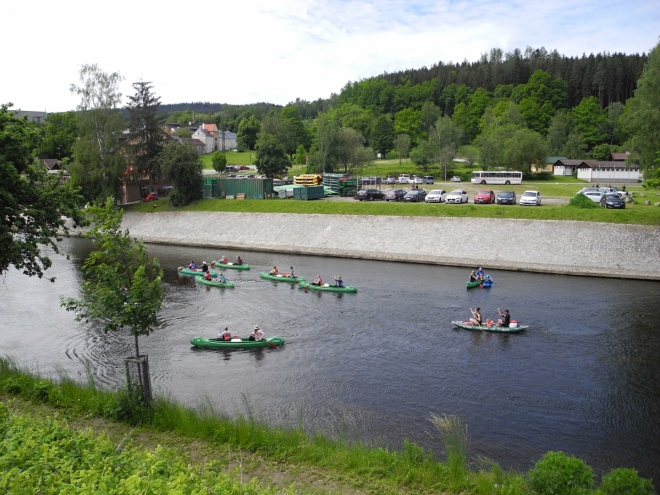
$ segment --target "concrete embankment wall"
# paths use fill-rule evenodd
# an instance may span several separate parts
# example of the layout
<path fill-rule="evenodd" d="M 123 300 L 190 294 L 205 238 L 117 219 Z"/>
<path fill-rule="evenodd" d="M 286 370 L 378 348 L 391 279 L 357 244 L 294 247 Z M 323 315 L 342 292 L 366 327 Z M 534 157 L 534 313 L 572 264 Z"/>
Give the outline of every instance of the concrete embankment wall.
<path fill-rule="evenodd" d="M 197 212 L 165 212 L 161 213 L 125 213 L 123 224 L 133 235 L 147 242 L 217 248 L 227 248 L 435 264 L 579 275 L 660 280 L 660 227 L 579 222 L 493 219 L 280 214 Z"/>

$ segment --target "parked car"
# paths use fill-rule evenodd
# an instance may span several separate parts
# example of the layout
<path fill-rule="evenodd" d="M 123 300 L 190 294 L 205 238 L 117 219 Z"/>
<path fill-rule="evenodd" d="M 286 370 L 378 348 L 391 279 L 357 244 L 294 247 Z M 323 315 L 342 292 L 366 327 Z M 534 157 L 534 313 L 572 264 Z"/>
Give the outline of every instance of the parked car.
<path fill-rule="evenodd" d="M 600 202 L 601 207 L 608 208 L 616 208 L 625 209 L 625 202 L 617 192 L 607 193 L 601 197 Z"/>
<path fill-rule="evenodd" d="M 424 184 L 424 179 L 421 177 L 415 175 L 415 176 L 412 177 L 411 183 L 416 184 Z"/>
<path fill-rule="evenodd" d="M 384 193 L 376 189 L 365 189 L 367 190 L 362 189 L 357 192 L 355 199 L 361 201 L 365 200 L 369 201 L 378 200 L 384 200 Z"/>
<path fill-rule="evenodd" d="M 427 193 L 424 189 L 416 189 L 407 192 L 404 196 L 404 202 L 419 202 L 424 201 L 425 197 L 426 197 Z"/>
<path fill-rule="evenodd" d="M 473 197 L 473 202 L 476 204 L 491 204 L 495 202 L 495 196 L 494 191 L 490 190 L 481 190 Z"/>
<path fill-rule="evenodd" d="M 521 197 L 519 204 L 522 205 L 541 205 L 541 195 L 539 191 L 533 191 L 525 191 Z"/>
<path fill-rule="evenodd" d="M 247 166 L 241 165 L 243 166 L 239 166 L 238 168 L 239 172 L 241 170 L 247 170 L 251 169 Z"/>
<path fill-rule="evenodd" d="M 445 201 L 445 197 L 447 196 L 447 192 L 445 190 L 441 189 L 439 190 L 431 190 L 427 195 L 425 199 L 425 202 L 429 203 L 434 202 L 440 203 Z"/>
<path fill-rule="evenodd" d="M 396 183 L 396 179 L 395 177 L 390 175 L 389 177 L 388 175 L 385 181 L 386 184 L 394 184 Z"/>
<path fill-rule="evenodd" d="M 434 176 L 428 175 L 423 177 L 423 183 L 426 184 L 434 184 Z"/>
<path fill-rule="evenodd" d="M 406 193 L 406 191 L 402 189 L 393 189 L 386 191 L 384 197 L 385 201 L 397 201 L 395 202 L 403 201 Z"/>
<path fill-rule="evenodd" d="M 401 184 L 409 184 L 411 179 L 410 174 L 400 174 L 400 175 L 397 180 L 398 183 Z"/>
<path fill-rule="evenodd" d="M 590 199 L 595 202 L 598 203 L 602 200 L 600 199 L 607 193 L 605 193 L 601 191 L 586 191 L 584 192 L 580 194 L 582 194 Z"/>
<path fill-rule="evenodd" d="M 460 204 L 463 203 L 467 203 L 469 200 L 467 192 L 464 190 L 454 190 L 446 195 L 445 199 L 445 203 L 449 204 L 450 203 L 456 203 Z"/>
<path fill-rule="evenodd" d="M 452 182 L 461 182 L 461 177 L 459 176 L 454 176 L 449 180 Z"/>
<path fill-rule="evenodd" d="M 499 193 L 496 199 L 497 204 L 509 204 L 516 205 L 516 192 L 507 190 Z"/>

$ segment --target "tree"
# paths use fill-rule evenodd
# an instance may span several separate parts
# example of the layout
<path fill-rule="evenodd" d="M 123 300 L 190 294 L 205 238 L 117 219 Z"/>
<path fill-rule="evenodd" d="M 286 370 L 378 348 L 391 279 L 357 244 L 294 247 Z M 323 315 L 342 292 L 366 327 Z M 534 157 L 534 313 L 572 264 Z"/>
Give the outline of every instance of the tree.
<path fill-rule="evenodd" d="M 370 148 L 363 147 L 364 139 L 359 132 L 352 128 L 348 127 L 339 129 L 338 141 L 336 151 L 336 159 L 339 166 L 343 173 L 348 174 L 354 174 L 360 171 L 372 162 L 374 158 L 374 151 Z"/>
<path fill-rule="evenodd" d="M 616 147 L 605 143 L 598 145 L 594 146 L 591 151 L 591 156 L 594 160 L 601 161 L 610 161 L 612 152 L 616 151 Z"/>
<path fill-rule="evenodd" d="M 306 163 L 307 154 L 305 148 L 301 143 L 297 148 L 295 156 L 295 163 L 298 165 L 302 165 Z"/>
<path fill-rule="evenodd" d="M 176 130 L 174 134 L 179 137 L 184 138 L 191 138 L 193 133 L 189 128 L 185 127 L 180 127 L 180 128 Z"/>
<path fill-rule="evenodd" d="M 153 180 L 159 173 L 157 166 L 157 158 L 163 148 L 166 136 L 162 128 L 165 119 L 158 115 L 160 104 L 160 97 L 156 97 L 152 92 L 152 83 L 141 81 L 132 84 L 136 94 L 128 97 L 129 101 L 127 108 L 129 115 L 129 146 L 132 152 L 132 158 L 135 168 L 136 175 L 149 175 L 150 186 L 153 186 Z"/>
<path fill-rule="evenodd" d="M 550 152 L 554 155 L 561 155 L 564 151 L 569 135 L 574 124 L 571 114 L 568 111 L 564 110 L 556 113 L 552 118 L 550 122 L 546 139 Z M 572 156 L 566 155 L 570 158 Z"/>
<path fill-rule="evenodd" d="M 165 178 L 174 182 L 174 188 L 169 196 L 171 204 L 175 206 L 183 206 L 203 197 L 203 177 L 202 175 L 203 165 L 197 151 L 191 146 L 187 144 L 182 145 L 177 142 L 173 141 L 166 144 L 158 158 L 159 166 Z"/>
<path fill-rule="evenodd" d="M 220 151 L 216 151 L 211 155 L 212 166 L 216 172 L 221 173 L 225 170 L 227 162 L 226 154 Z"/>
<path fill-rule="evenodd" d="M 653 166 L 660 148 L 660 110 L 660 86 L 658 82 L 660 78 L 660 41 L 649 54 L 647 63 L 644 67 L 642 74 L 637 83 L 637 88 L 632 99 L 626 103 L 627 111 L 623 118 L 625 127 L 633 134 L 631 141 L 633 156 L 638 159 L 640 166 L 647 171 Z"/>
<path fill-rule="evenodd" d="M 440 165 L 440 172 L 444 174 L 446 180 L 447 175 L 453 166 L 453 162 L 460 144 L 461 131 L 455 125 L 450 117 L 445 116 L 437 120 L 435 127 L 431 132 L 430 141 L 436 146 L 436 158 Z"/>
<path fill-rule="evenodd" d="M 578 106 L 574 107 L 571 112 L 575 125 L 575 130 L 581 133 L 586 144 L 591 147 L 606 141 L 607 137 L 607 116 L 600 108 L 598 100 L 592 96 L 583 99 Z"/>
<path fill-rule="evenodd" d="M 422 129 L 428 133 L 442 115 L 441 109 L 430 101 L 425 101 L 421 109 L 422 115 Z"/>
<path fill-rule="evenodd" d="M 72 218 L 74 227 L 85 223 L 85 219 L 79 207 L 83 201 L 80 191 L 69 181 L 63 182 L 61 176 L 47 173 L 42 165 L 34 161 L 34 153 L 39 145 L 39 131 L 36 126 L 25 119 L 17 119 L 9 109 L 12 104 L 2 104 L 0 108 L 0 189 L 0 264 L 0 273 L 5 272 L 11 264 L 25 275 L 43 277 L 43 272 L 53 264 L 41 246 L 49 246 L 58 254 L 58 231 L 68 232 L 66 217 Z"/>
<path fill-rule="evenodd" d="M 77 116 L 75 112 L 58 113 L 48 114 L 45 124 L 40 128 L 43 134 L 43 140 L 40 147 L 39 154 L 39 158 L 52 158 L 60 160 L 73 156 L 73 148 L 78 136 Z"/>
<path fill-rule="evenodd" d="M 275 135 L 263 132 L 260 135 L 256 145 L 256 166 L 259 173 L 271 177 L 278 174 L 286 173 L 290 163 L 285 151 L 284 147 L 280 142 Z"/>
<path fill-rule="evenodd" d="M 81 86 L 71 85 L 70 91 L 80 97 L 80 102 L 77 107 L 78 117 L 79 138 L 74 147 L 75 160 L 70 172 L 76 183 L 81 186 L 84 197 L 90 201 L 104 202 L 108 197 L 119 198 L 122 184 L 126 170 L 126 164 L 124 154 L 120 152 L 123 142 L 124 123 L 119 110 L 121 99 L 119 84 L 124 78 L 117 72 L 109 74 L 102 71 L 97 65 L 82 65 L 79 74 Z"/>
<path fill-rule="evenodd" d="M 506 141 L 504 145 L 504 155 L 506 162 L 511 169 L 521 171 L 526 174 L 531 173 L 531 168 L 532 164 L 539 164 L 547 154 L 547 146 L 545 141 L 542 136 L 538 133 L 529 129 L 517 129 L 511 138 Z"/>
<path fill-rule="evenodd" d="M 395 145 L 396 149 L 399 155 L 400 164 L 401 166 L 401 158 L 403 157 L 407 158 L 410 148 L 410 137 L 406 134 L 399 134 L 396 136 Z"/>
<path fill-rule="evenodd" d="M 394 125 L 389 114 L 385 114 L 380 116 L 374 121 L 371 132 L 371 138 L 370 142 L 371 146 L 376 152 L 380 153 L 382 158 L 385 158 L 386 154 L 394 147 L 394 140 L 395 136 Z"/>
<path fill-rule="evenodd" d="M 249 115 L 251 116 L 242 119 L 239 123 L 237 137 L 237 144 L 239 148 L 239 152 L 243 147 L 243 150 L 254 150 L 256 145 L 261 125 L 254 115 Z"/>
<path fill-rule="evenodd" d="M 407 108 L 402 110 L 395 115 L 394 124 L 395 131 L 398 135 L 402 133 L 409 135 L 412 143 L 416 143 L 420 136 L 422 124 L 422 112 Z"/>
<path fill-rule="evenodd" d="M 148 336 L 158 323 L 157 316 L 162 306 L 163 296 L 162 280 L 163 274 L 157 258 L 148 259 L 145 243 L 132 239 L 128 230 L 121 231 L 122 210 L 114 207 L 112 199 L 108 198 L 104 206 L 93 206 L 87 209 L 94 228 L 85 233 L 85 237 L 92 240 L 94 249 L 84 262 L 82 269 L 85 274 L 79 299 L 61 298 L 61 304 L 65 309 L 77 313 L 76 322 L 91 319 L 102 321 L 104 332 L 117 331 L 128 328 L 135 341 L 135 357 L 140 358 L 139 336 Z"/>
<path fill-rule="evenodd" d="M 579 159 L 586 158 L 587 154 L 586 152 L 587 146 L 583 139 L 582 133 L 576 132 L 571 132 L 567 137 L 566 142 L 560 154 L 567 157 L 571 159 Z"/>
<path fill-rule="evenodd" d="M 437 145 L 429 139 L 420 142 L 419 145 L 410 152 L 410 159 L 419 169 L 425 172 L 428 172 L 432 164 L 435 160 L 438 152 Z"/>
<path fill-rule="evenodd" d="M 280 122 L 282 127 L 283 137 L 282 141 L 286 152 L 289 155 L 293 155 L 299 145 L 309 146 L 309 136 L 299 116 L 297 106 L 289 105 L 282 109 L 280 116 Z"/>

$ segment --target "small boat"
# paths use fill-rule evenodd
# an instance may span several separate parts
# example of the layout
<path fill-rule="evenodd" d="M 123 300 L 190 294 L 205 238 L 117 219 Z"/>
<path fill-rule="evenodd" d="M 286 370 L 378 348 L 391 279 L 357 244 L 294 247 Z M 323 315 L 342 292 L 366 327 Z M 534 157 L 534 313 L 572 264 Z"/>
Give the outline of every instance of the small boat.
<path fill-rule="evenodd" d="M 215 287 L 226 288 L 234 288 L 234 283 L 227 281 L 223 283 L 216 279 L 209 280 L 201 276 L 196 276 L 195 281 L 202 284 Z"/>
<path fill-rule="evenodd" d="M 468 289 L 478 287 L 481 285 L 481 281 L 479 280 L 471 282 L 472 281 L 468 281 L 467 283 L 467 287 Z"/>
<path fill-rule="evenodd" d="M 200 276 L 201 276 L 205 273 L 200 269 L 196 269 L 194 270 L 184 267 L 178 267 L 178 271 L 179 275 Z M 213 278 L 217 277 L 217 272 L 211 271 L 209 272 Z"/>
<path fill-rule="evenodd" d="M 250 270 L 250 265 L 246 264 L 237 264 L 229 262 L 227 263 L 226 264 L 216 260 L 212 260 L 211 265 L 213 267 L 220 267 L 228 269 L 243 270 Z"/>
<path fill-rule="evenodd" d="M 254 348 L 273 347 L 282 346 L 285 342 L 284 338 L 274 336 L 262 341 L 252 341 L 247 338 L 235 338 L 227 341 L 210 338 L 197 337 L 190 340 L 191 344 L 196 347 L 228 349 Z"/>
<path fill-rule="evenodd" d="M 467 284 L 467 289 L 478 287 L 487 288 L 493 287 L 494 283 L 492 279 L 487 276 L 481 280 L 477 280 L 473 282 L 468 281 Z"/>
<path fill-rule="evenodd" d="M 346 293 L 357 293 L 358 289 L 356 287 L 352 286 L 338 287 L 333 285 L 325 284 L 320 286 L 311 284 L 306 282 L 301 282 L 298 286 L 302 289 L 309 289 L 317 291 L 324 291 Z"/>
<path fill-rule="evenodd" d="M 492 332 L 503 333 L 519 333 L 523 331 L 528 328 L 528 325 L 519 325 L 507 327 L 503 327 L 495 325 L 489 326 L 484 325 L 478 326 L 473 325 L 469 322 L 457 321 L 451 321 L 452 324 L 459 328 L 472 331 Z"/>
<path fill-rule="evenodd" d="M 302 277 L 290 277 L 279 274 L 280 275 L 272 275 L 267 272 L 260 272 L 260 276 L 261 278 L 275 281 L 293 283 L 305 282 L 307 280 Z"/>

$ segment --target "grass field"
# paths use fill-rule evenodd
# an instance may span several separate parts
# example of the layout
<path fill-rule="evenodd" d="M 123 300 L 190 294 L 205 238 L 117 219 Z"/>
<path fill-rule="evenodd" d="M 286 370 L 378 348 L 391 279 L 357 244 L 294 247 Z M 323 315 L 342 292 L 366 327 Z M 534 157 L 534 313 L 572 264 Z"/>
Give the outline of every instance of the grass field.
<path fill-rule="evenodd" d="M 226 152 L 227 160 L 227 165 L 249 165 L 253 164 L 256 157 L 256 152 L 254 151 L 239 152 L 231 151 Z M 200 156 L 203 162 L 204 168 L 208 169 L 212 169 L 211 159 L 213 154 L 206 154 Z"/>
<path fill-rule="evenodd" d="M 287 200 L 236 200 L 214 199 L 198 200 L 184 207 L 174 208 L 165 197 L 156 203 L 143 203 L 127 206 L 125 210 L 137 212 L 191 211 L 245 212 L 319 214 L 369 215 L 443 217 L 533 219 L 542 220 L 569 220 L 626 224 L 660 225 L 660 208 L 641 204 L 630 204 L 623 210 L 585 209 L 564 205 L 543 205 L 539 207 L 530 206 L 478 205 L 471 204 L 457 205 L 415 203 L 369 202 L 326 200 L 305 201 Z"/>

